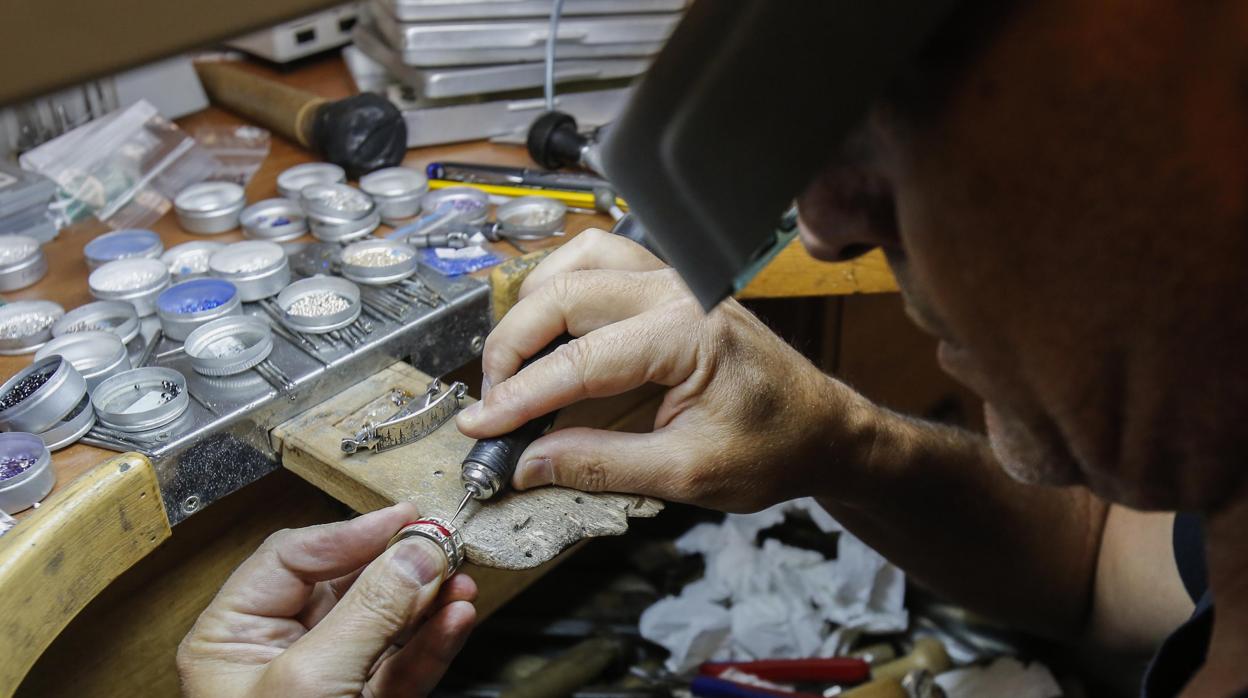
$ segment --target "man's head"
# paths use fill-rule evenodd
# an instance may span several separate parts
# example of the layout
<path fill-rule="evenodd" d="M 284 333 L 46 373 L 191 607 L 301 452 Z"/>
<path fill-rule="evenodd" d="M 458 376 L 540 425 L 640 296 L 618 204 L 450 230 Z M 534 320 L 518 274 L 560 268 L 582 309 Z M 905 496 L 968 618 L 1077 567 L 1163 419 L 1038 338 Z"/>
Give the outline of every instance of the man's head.
<path fill-rule="evenodd" d="M 1005 466 L 1021 479 L 1054 483 L 1086 482 L 1107 497 L 1141 507 L 1214 509 L 1237 489 L 1248 466 L 1248 430 L 1239 423 L 1248 410 L 1248 372 L 1239 366 L 1248 334 L 1248 11 L 1242 3 L 1148 3 L 1062 1 L 1017 3 L 976 26 L 984 30 L 971 50 L 931 72 L 922 57 L 846 146 L 845 151 L 808 189 L 800 201 L 806 244 L 819 256 L 839 260 L 879 245 L 888 255 L 916 321 L 942 339 L 941 363 L 986 399 L 990 437 Z"/>

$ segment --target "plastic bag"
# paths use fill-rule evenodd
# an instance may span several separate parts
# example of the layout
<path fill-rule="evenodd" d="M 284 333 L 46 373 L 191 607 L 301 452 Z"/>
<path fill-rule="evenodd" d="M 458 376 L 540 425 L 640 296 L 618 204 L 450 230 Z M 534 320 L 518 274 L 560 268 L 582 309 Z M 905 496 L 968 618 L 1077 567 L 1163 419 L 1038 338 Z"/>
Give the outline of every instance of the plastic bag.
<path fill-rule="evenodd" d="M 58 183 L 58 191 L 52 207 L 59 228 L 81 221 L 93 215 L 114 229 L 148 227 L 169 209 L 173 197 L 184 187 L 204 180 L 220 167 L 215 158 L 175 125 L 159 115 L 155 107 L 144 100 L 92 121 L 22 155 L 20 161 L 23 168 L 38 172 Z"/>
<path fill-rule="evenodd" d="M 207 178 L 211 181 L 222 181 L 235 183 L 245 187 L 270 152 L 270 133 L 263 128 L 247 125 L 240 126 L 204 126 L 193 129 L 194 139 L 218 161 L 220 167 Z"/>

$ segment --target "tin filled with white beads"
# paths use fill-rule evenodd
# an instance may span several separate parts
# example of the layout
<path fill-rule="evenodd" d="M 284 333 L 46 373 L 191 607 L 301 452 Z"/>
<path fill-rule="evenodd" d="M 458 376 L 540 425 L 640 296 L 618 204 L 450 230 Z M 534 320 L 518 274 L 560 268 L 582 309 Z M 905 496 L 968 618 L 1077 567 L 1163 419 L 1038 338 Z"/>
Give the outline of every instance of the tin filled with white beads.
<path fill-rule="evenodd" d="M 531 240 L 549 237 L 562 230 L 566 221 L 567 207 L 563 202 L 551 198 L 538 196 L 527 196 L 517 198 L 499 206 L 496 212 L 496 217 L 503 232 L 507 237 L 520 240 Z"/>
<path fill-rule="evenodd" d="M 243 187 L 231 182 L 202 182 L 185 187 L 174 199 L 174 206 L 180 226 L 188 232 L 202 234 L 218 234 L 237 228 L 239 224 L 239 216 L 245 205 L 245 196 Z"/>
<path fill-rule="evenodd" d="M 203 325 L 192 332 L 185 342 L 185 351 L 191 362 L 192 368 L 201 375 L 214 376 L 232 375 L 252 368 L 267 358 L 273 347 L 271 327 L 266 320 L 244 315 L 219 319 Z"/>
<path fill-rule="evenodd" d="M 162 291 L 170 285 L 170 276 L 168 268 L 159 259 L 135 258 L 110 262 L 93 271 L 88 278 L 89 290 L 94 297 L 100 300 L 116 300 L 127 301 L 133 305 L 139 317 L 145 317 L 154 314 L 156 310 L 156 300 Z"/>
<path fill-rule="evenodd" d="M 235 285 L 228 280 L 216 278 L 203 278 L 188 281 L 168 287 L 157 299 L 157 313 L 165 336 L 175 341 L 184 341 L 194 329 L 213 320 L 231 315 L 241 314 L 241 301 Z"/>
<path fill-rule="evenodd" d="M 128 352 L 120 337 L 111 332 L 97 330 L 66 334 L 53 339 L 43 346 L 35 355 L 36 361 L 55 355 L 65 358 L 76 369 L 86 382 L 88 392 L 92 390 L 106 378 L 131 368 Z"/>
<path fill-rule="evenodd" d="M 311 162 L 294 166 L 285 170 L 278 175 L 276 183 L 279 194 L 283 197 L 297 202 L 303 188 L 313 184 L 323 184 L 344 183 L 346 179 L 345 171 L 340 166 L 324 162 Z"/>
<path fill-rule="evenodd" d="M 0 355 L 11 355 L 31 353 L 35 351 L 52 337 L 52 327 L 65 313 L 64 309 L 53 301 L 17 301 L 0 307 Z"/>
<path fill-rule="evenodd" d="M 274 198 L 260 201 L 244 209 L 241 216 L 241 224 L 247 238 L 279 242 L 292 240 L 302 236 L 308 231 L 308 224 L 304 213 L 298 202 L 283 198 Z"/>
<path fill-rule="evenodd" d="M 169 268 L 172 282 L 176 283 L 198 277 L 207 276 L 209 272 L 208 261 L 212 254 L 224 247 L 222 243 L 204 240 L 196 240 L 177 245 L 164 252 L 160 258 L 163 263 Z"/>
<path fill-rule="evenodd" d="M 394 240 L 382 239 L 368 239 L 352 243 L 342 250 L 340 257 L 340 268 L 343 276 L 355 282 L 368 285 L 382 285 L 395 282 L 410 277 L 417 269 L 418 259 L 415 250 L 407 245 Z"/>
<path fill-rule="evenodd" d="M 86 264 L 90 270 L 94 270 L 109 262 L 133 258 L 158 258 L 163 251 L 163 243 L 155 232 L 143 229 L 123 229 L 98 236 L 86 244 L 83 249 Z"/>
<path fill-rule="evenodd" d="M 24 235 L 0 235 L 0 291 L 13 291 L 33 285 L 46 275 L 48 267 L 46 257 L 37 239 Z"/>
<path fill-rule="evenodd" d="M 95 425 L 95 417 L 89 394 L 84 396 L 70 413 L 54 426 L 37 435 L 44 443 L 50 451 L 55 451 L 70 445 L 74 443 L 89 431 Z"/>
<path fill-rule="evenodd" d="M 428 192 L 422 199 L 421 207 L 423 211 L 432 213 L 443 207 L 448 207 L 454 209 L 458 215 L 457 220 L 464 223 L 473 224 L 480 224 L 487 221 L 489 209 L 489 196 L 482 191 L 469 187 L 463 187 L 455 186 Z"/>
<path fill-rule="evenodd" d="M 421 199 L 428 190 L 428 180 L 423 173 L 404 167 L 389 167 L 376 170 L 361 177 L 359 181 L 360 188 L 375 200 L 382 221 L 389 225 L 394 225 L 416 216 L 421 211 Z"/>
<path fill-rule="evenodd" d="M 95 301 L 78 307 L 66 313 L 52 325 L 51 333 L 54 338 L 78 332 L 97 331 L 110 332 L 118 336 L 123 343 L 130 343 L 140 332 L 140 321 L 133 304 L 123 301 Z"/>
<path fill-rule="evenodd" d="M 51 467 L 51 456 L 48 448 L 38 436 L 28 433 L 14 432 L 0 434 L 0 509 L 8 513 L 15 513 L 29 508 L 47 496 L 55 483 L 55 476 Z"/>
<path fill-rule="evenodd" d="M 292 283 L 278 294 L 276 301 L 281 309 L 284 323 L 292 330 L 313 333 L 327 333 L 349 325 L 359 317 L 362 307 L 359 288 L 348 280 L 332 277 L 317 276 Z"/>
<path fill-rule="evenodd" d="M 69 361 L 58 355 L 35 361 L 0 386 L 0 428 L 11 431 L 25 431 L 37 433 L 51 428 L 69 414 L 87 392 L 85 381 Z"/>
<path fill-rule="evenodd" d="M 118 431 L 131 432 L 148 431 L 168 424 L 186 412 L 189 406 L 186 378 L 178 371 L 162 367 L 141 367 L 115 375 L 101 383 L 92 395 L 92 405 L 99 423 Z"/>
<path fill-rule="evenodd" d="M 314 237 L 326 242 L 345 242 L 367 236 L 380 225 L 381 218 L 371 197 L 359 190 L 344 184 L 319 184 L 305 187 L 300 194 L 300 203 L 307 217 L 310 230 Z"/>
<path fill-rule="evenodd" d="M 213 255 L 209 261 L 210 271 L 215 276 L 232 282 L 237 289 L 241 302 L 252 302 L 275 295 L 290 282 L 290 269 L 286 254 L 281 246 L 272 242 L 255 240 L 230 244 Z"/>

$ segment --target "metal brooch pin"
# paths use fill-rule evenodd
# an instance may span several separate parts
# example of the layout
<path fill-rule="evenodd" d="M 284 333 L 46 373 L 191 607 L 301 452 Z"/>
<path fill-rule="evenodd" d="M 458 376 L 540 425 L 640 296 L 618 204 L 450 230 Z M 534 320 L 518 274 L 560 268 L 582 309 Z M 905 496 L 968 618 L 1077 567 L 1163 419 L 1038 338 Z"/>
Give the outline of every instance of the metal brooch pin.
<path fill-rule="evenodd" d="M 344 454 L 350 455 L 363 448 L 381 452 L 402 446 L 417 441 L 434 432 L 451 418 L 463 405 L 463 400 L 467 393 L 467 385 L 458 381 L 450 385 L 447 390 L 442 392 L 439 381 L 435 380 L 428 387 L 423 401 L 414 400 L 381 423 L 366 425 L 353 436 L 342 439 L 340 448 Z"/>

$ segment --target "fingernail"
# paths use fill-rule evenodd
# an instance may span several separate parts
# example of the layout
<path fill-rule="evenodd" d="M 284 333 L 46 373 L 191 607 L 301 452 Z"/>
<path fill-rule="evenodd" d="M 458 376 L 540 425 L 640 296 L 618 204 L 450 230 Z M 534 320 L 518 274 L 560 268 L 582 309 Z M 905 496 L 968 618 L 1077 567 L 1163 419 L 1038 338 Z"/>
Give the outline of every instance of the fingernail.
<path fill-rule="evenodd" d="M 482 402 L 475 402 L 470 405 L 461 411 L 460 415 L 460 419 L 471 422 L 476 420 L 482 408 Z"/>
<path fill-rule="evenodd" d="M 528 458 L 519 465 L 513 477 L 513 484 L 518 489 L 524 489 L 553 483 L 553 462 L 549 457 L 537 456 Z"/>
<path fill-rule="evenodd" d="M 492 386 L 492 382 L 488 376 L 483 375 L 480 392 L 481 399 L 484 399 Z"/>
<path fill-rule="evenodd" d="M 431 541 L 420 537 L 411 537 L 401 541 L 395 545 L 390 564 L 397 573 L 424 585 L 432 582 L 445 572 L 447 561 L 443 550 Z"/>

